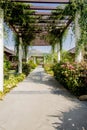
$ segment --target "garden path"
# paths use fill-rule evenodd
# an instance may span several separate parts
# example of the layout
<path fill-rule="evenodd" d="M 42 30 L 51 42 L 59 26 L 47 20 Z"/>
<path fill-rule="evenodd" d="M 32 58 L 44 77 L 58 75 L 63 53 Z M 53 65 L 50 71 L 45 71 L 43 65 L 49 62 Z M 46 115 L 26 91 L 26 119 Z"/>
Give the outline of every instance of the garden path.
<path fill-rule="evenodd" d="M 10 93 L 6 95 L 3 101 L 0 101 L 0 130 L 87 130 L 87 102 L 81 102 L 73 96 L 56 81 L 55 79 L 44 72 L 43 68 L 39 67 L 37 67 L 24 81 L 18 84 L 18 87 L 14 88 Z"/>

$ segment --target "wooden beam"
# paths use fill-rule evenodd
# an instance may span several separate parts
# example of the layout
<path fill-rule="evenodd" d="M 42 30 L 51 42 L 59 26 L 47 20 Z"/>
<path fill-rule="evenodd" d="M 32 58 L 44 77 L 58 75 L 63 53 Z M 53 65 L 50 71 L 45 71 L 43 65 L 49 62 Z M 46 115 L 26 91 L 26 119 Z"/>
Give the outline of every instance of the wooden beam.
<path fill-rule="evenodd" d="M 67 23 L 63 23 L 59 22 L 61 23 L 49 23 L 51 24 L 47 23 L 30 23 L 31 27 L 33 25 L 34 26 L 38 26 L 36 27 L 40 26 L 42 27 L 45 26 L 43 27 L 50 26 L 54 25 L 58 27 L 63 27 L 67 25 Z"/>
<path fill-rule="evenodd" d="M 74 18 L 69 19 L 69 20 L 61 33 L 62 35 L 65 31 L 69 26 L 72 22 L 72 19 Z"/>
<path fill-rule="evenodd" d="M 58 8 L 54 7 L 42 6 L 29 6 L 25 9 L 36 10 L 56 10 Z"/>
<path fill-rule="evenodd" d="M 71 1 L 67 0 L 10 0 L 13 2 L 19 2 L 32 3 L 54 3 L 57 4 L 55 3 L 60 4 L 67 4 Z"/>
<path fill-rule="evenodd" d="M 49 43 L 44 41 L 45 40 L 40 40 L 42 39 L 35 37 L 37 38 L 32 41 L 32 46 L 49 46 Z"/>
<path fill-rule="evenodd" d="M 44 16 L 50 16 L 51 14 L 51 12 L 35 12 L 31 14 L 28 15 L 38 15 L 41 16 L 39 15 Z"/>

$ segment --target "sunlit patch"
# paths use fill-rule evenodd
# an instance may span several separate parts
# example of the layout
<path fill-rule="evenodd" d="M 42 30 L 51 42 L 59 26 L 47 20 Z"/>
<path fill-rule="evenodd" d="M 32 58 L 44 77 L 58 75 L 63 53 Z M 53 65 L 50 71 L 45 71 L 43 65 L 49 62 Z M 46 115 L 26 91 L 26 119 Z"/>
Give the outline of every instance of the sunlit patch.
<path fill-rule="evenodd" d="M 72 124 L 73 127 L 75 127 L 75 124 Z"/>
<path fill-rule="evenodd" d="M 86 130 L 83 126 L 82 129 L 82 130 Z"/>
<path fill-rule="evenodd" d="M 73 119 L 70 118 L 67 120 L 71 121 Z"/>

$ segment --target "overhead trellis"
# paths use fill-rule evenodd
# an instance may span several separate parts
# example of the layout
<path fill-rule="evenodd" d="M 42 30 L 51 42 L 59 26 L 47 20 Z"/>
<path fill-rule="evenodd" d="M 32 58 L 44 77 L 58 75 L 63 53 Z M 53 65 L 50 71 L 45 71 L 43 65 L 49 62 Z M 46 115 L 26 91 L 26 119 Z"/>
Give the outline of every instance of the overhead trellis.
<path fill-rule="evenodd" d="M 24 44 L 26 42 L 28 43 L 34 36 L 33 34 L 34 26 L 29 24 L 31 22 L 35 23 L 33 22 L 36 20 L 32 19 L 33 18 L 29 15 L 27 15 L 26 11 L 25 13 L 26 4 L 17 3 L 7 2 L 9 3 L 4 3 L 2 4 L 2 8 L 4 8 L 5 15 L 4 20 L 8 25 L 9 23 L 9 25 L 17 34 L 18 35 L 20 36 L 21 33 L 22 39 L 24 40 Z M 29 11 L 31 10 L 27 11 L 30 13 L 32 13 L 35 11 Z M 27 38 L 28 36 L 29 40 Z M 5 7 L 6 5 L 6 9 Z"/>
<path fill-rule="evenodd" d="M 72 17 L 71 16 L 67 16 L 67 14 L 64 14 L 64 6 L 63 8 L 55 7 L 35 6 L 35 7 L 30 4 L 31 3 L 51 3 L 64 4 L 68 4 L 71 2 L 68 0 L 38 0 L 8 0 L 7 2 L 3 2 L 2 7 L 5 8 L 5 20 L 15 31 L 19 36 L 21 34 L 23 38 L 27 42 L 31 39 L 29 38 L 33 39 L 33 37 L 39 33 L 43 34 L 47 32 L 52 32 L 58 36 L 62 36 L 61 35 L 64 31 L 69 25 L 72 21 Z M 35 10 L 50 10 L 50 12 L 39 12 Z"/>

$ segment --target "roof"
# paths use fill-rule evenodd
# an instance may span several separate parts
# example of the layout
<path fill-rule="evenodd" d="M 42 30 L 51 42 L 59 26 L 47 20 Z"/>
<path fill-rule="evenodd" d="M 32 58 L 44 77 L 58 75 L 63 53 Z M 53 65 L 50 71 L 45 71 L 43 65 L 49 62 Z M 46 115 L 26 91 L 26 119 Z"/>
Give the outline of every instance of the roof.
<path fill-rule="evenodd" d="M 43 56 L 47 53 L 44 53 L 35 49 L 29 50 L 29 54 L 28 52 L 29 57 L 34 56 L 44 57 Z"/>
<path fill-rule="evenodd" d="M 67 51 L 73 54 L 75 53 L 75 47 L 71 48 L 73 49 L 71 49 Z"/>
<path fill-rule="evenodd" d="M 10 48 L 4 47 L 4 52 L 11 54 L 9 55 L 14 55 L 15 56 L 16 55 L 14 51 L 9 49 Z"/>

